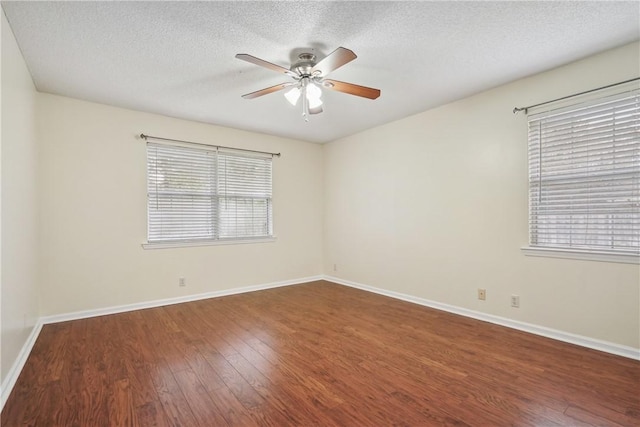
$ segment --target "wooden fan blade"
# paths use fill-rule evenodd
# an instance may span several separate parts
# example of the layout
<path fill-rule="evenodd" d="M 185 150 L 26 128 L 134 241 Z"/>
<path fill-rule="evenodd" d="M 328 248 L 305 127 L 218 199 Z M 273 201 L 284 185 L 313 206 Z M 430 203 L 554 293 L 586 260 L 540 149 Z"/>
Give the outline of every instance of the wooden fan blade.
<path fill-rule="evenodd" d="M 293 77 L 297 77 L 297 74 L 288 69 L 253 56 L 246 54 L 236 54 L 235 57 L 245 61 L 277 72 L 282 73 L 289 75 Z"/>
<path fill-rule="evenodd" d="M 323 87 L 333 90 L 349 94 L 367 98 L 372 99 L 376 99 L 381 95 L 381 90 L 368 87 L 361 86 L 350 83 L 327 79 L 323 80 Z"/>
<path fill-rule="evenodd" d="M 278 91 L 297 84 L 294 82 L 288 82 L 273 86 L 260 90 L 243 95 L 241 96 L 246 99 L 252 99 L 258 97 Z"/>
<path fill-rule="evenodd" d="M 339 47 L 314 66 L 311 71 L 311 74 L 319 70 L 321 76 L 326 76 L 333 71 L 357 58 L 354 52 L 348 49 L 341 47 Z"/>

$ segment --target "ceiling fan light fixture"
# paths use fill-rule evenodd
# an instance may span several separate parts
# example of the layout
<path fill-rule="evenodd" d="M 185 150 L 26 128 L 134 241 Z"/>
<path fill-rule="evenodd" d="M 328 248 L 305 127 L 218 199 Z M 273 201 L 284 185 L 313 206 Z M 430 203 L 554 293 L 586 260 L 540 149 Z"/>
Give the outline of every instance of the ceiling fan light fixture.
<path fill-rule="evenodd" d="M 289 103 L 294 106 L 297 104 L 299 97 L 300 99 L 301 92 L 299 88 L 295 87 L 290 90 L 284 93 L 285 97 Z"/>
<path fill-rule="evenodd" d="M 322 94 L 321 88 L 312 81 L 309 81 L 305 87 L 306 97 L 310 111 L 321 111 L 322 102 L 321 98 Z"/>
<path fill-rule="evenodd" d="M 316 109 L 322 105 L 322 100 L 319 98 L 308 98 L 309 108 L 312 109 Z"/>
<path fill-rule="evenodd" d="M 306 87 L 307 96 L 309 100 L 316 100 L 320 101 L 320 97 L 322 96 L 322 92 L 320 88 L 315 83 L 311 82 Z"/>
<path fill-rule="evenodd" d="M 309 113 L 312 114 L 318 114 L 322 112 L 323 110 L 321 105 L 319 105 L 319 106 L 311 108 L 309 108 Z"/>

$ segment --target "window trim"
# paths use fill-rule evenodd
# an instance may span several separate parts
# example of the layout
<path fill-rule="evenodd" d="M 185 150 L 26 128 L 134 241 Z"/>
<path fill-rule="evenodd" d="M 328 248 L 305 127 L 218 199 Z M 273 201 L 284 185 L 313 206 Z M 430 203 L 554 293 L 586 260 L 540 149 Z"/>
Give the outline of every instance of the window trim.
<path fill-rule="evenodd" d="M 633 264 L 640 265 L 640 255 L 629 253 L 613 253 L 607 252 L 557 248 L 539 247 L 526 246 L 521 248 L 522 253 L 526 256 L 536 257 L 555 258 L 578 260 L 616 263 Z"/>
<path fill-rule="evenodd" d="M 247 244 L 262 243 L 271 243 L 277 241 L 277 236 L 272 236 L 257 238 L 258 237 L 250 238 L 220 239 L 216 240 L 205 239 L 201 240 L 185 241 L 172 241 L 153 242 L 146 241 L 141 244 L 142 248 L 146 250 L 165 249 L 189 247 L 216 246 L 223 245 Z"/>

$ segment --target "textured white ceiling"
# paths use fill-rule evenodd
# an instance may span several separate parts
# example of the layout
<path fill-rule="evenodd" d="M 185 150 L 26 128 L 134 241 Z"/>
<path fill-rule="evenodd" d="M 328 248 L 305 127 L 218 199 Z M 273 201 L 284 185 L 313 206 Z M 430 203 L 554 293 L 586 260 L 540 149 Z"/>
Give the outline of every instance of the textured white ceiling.
<path fill-rule="evenodd" d="M 640 38 L 640 2 L 294 2 L 1 2 L 39 91 L 176 117 L 315 142 L 325 142 L 413 114 Z M 311 49 L 319 59 L 341 45 L 354 51 L 359 58 L 332 73 L 331 78 L 381 89 L 383 95 L 375 101 L 326 90 L 323 96 L 325 112 L 304 123 L 297 108 L 288 105 L 281 92 L 250 100 L 241 99 L 240 95 L 286 81 L 290 78 L 234 58 L 235 53 L 247 53 L 288 68 L 299 52 Z"/>

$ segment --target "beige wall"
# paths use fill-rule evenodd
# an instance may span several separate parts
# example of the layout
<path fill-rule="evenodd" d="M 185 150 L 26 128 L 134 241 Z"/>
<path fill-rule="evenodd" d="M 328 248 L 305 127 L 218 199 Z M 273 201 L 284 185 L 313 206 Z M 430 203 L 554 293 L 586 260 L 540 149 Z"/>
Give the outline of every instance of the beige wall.
<path fill-rule="evenodd" d="M 38 318 L 37 267 L 38 236 L 37 229 L 38 202 L 37 197 L 37 158 L 35 125 L 36 115 L 36 92 L 28 71 L 3 13 L 0 9 L 1 21 L 1 101 L 2 105 L 1 136 L 1 178 L 1 255 L 0 270 L 1 328 L 0 335 L 1 359 L 0 376 L 3 382 Z"/>
<path fill-rule="evenodd" d="M 527 116 L 510 113 L 514 106 L 528 105 L 638 76 L 640 72 L 639 44 L 635 43 L 538 75 L 330 143 L 325 146 L 325 272 L 341 278 L 384 289 L 637 348 L 640 344 L 640 266 L 589 261 L 525 257 L 519 249 L 528 242 L 527 215 Z M 510 294 L 520 294 L 520 309 L 510 308 Z M 477 288 L 487 288 L 487 301 L 477 301 Z"/>
<path fill-rule="evenodd" d="M 40 197 L 42 212 L 40 224 L 41 235 L 41 315 L 50 315 L 181 296 L 318 275 L 322 273 L 322 146 L 318 145 L 138 112 L 46 94 L 39 94 L 39 121 L 41 161 Z M 141 132 L 152 135 L 283 153 L 274 160 L 274 230 L 277 242 L 145 250 L 140 246 L 146 238 L 146 150 L 144 142 L 136 138 Z M 178 277 L 186 277 L 187 287 L 178 287 Z"/>

